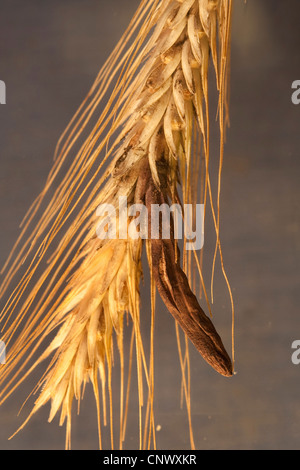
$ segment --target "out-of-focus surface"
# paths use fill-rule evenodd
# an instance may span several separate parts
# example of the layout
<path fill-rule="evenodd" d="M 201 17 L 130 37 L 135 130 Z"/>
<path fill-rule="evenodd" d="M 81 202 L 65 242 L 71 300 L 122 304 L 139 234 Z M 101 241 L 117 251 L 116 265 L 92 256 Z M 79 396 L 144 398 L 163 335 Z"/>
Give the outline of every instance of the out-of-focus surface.
<path fill-rule="evenodd" d="M 231 96 L 230 109 L 231 127 L 227 135 L 222 186 L 222 205 L 221 236 L 226 268 L 233 290 L 236 312 L 236 375 L 230 379 L 217 376 L 191 347 L 192 401 L 192 414 L 196 447 L 202 449 L 298 449 L 300 440 L 300 408 L 299 403 L 300 367 L 291 362 L 292 342 L 300 338 L 299 317 L 299 227 L 300 174 L 299 143 L 300 105 L 294 105 L 291 100 L 293 80 L 300 80 L 300 63 L 299 0 L 262 0 L 235 0 L 232 37 Z M 33 0 L 1 0 L 0 33 L 0 79 L 5 81 L 7 88 L 7 105 L 0 105 L 0 265 L 4 263 L 19 232 L 18 225 L 35 197 L 42 189 L 52 163 L 52 157 L 57 140 L 89 89 L 100 68 L 125 29 L 138 4 L 137 0 L 72 0 L 55 0 L 44 2 Z M 156 424 L 162 426 L 157 436 L 158 449 L 189 449 L 189 439 L 185 409 L 180 409 L 180 371 L 173 319 L 159 302 L 156 322 L 155 391 Z M 0 409 L 0 449 L 64 449 L 64 428 L 59 428 L 57 419 L 47 424 L 48 406 L 38 413 L 16 437 L 7 441 L 28 414 L 29 406 L 17 418 L 17 412 L 38 378 L 38 374 L 17 390 Z M 72 449 L 96 449 L 98 444 L 96 410 L 90 388 L 88 387 L 79 418 L 74 414 L 72 433 Z M 214 320 L 229 350 L 231 321 L 227 290 L 218 268 L 215 286 Z M 137 410 L 129 418 L 126 448 L 134 448 L 138 445 Z M 142 292 L 142 314 L 150 316 L 146 282 Z M 217 146 L 212 146 L 212 171 L 218 171 Z M 206 233 L 205 248 L 208 258 L 213 251 L 215 239 L 210 240 Z M 104 445 L 109 446 L 109 438 L 104 437 Z M 206 278 L 211 275 L 207 266 Z"/>

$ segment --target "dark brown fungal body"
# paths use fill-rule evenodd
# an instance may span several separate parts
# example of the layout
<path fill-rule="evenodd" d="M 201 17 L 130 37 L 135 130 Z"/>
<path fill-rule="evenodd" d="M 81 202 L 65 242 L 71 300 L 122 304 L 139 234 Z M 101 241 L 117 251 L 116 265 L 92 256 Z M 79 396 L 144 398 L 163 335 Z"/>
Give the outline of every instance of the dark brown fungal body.
<path fill-rule="evenodd" d="M 175 240 L 171 229 L 171 235 L 170 239 L 154 239 L 150 236 L 149 238 L 151 258 L 152 273 L 159 293 L 166 306 L 196 348 L 205 360 L 218 372 L 224 376 L 232 376 L 232 362 L 212 322 L 204 312 L 200 306 L 196 297 L 191 290 L 187 277 L 182 269 L 180 265 L 180 254 L 178 246 L 175 246 Z M 136 200 L 143 201 L 147 207 L 148 213 L 148 233 L 151 234 L 151 207 L 154 203 L 159 205 L 168 203 L 167 195 L 163 189 L 159 189 L 154 183 L 149 166 L 147 161 L 137 181 L 136 190 Z M 160 188 L 166 188 L 168 184 L 162 184 Z"/>

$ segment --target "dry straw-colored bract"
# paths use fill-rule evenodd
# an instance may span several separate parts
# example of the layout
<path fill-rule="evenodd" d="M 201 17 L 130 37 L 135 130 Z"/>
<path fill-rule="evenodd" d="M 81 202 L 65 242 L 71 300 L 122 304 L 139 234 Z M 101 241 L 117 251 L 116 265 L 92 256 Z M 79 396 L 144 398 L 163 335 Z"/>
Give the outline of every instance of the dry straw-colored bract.
<path fill-rule="evenodd" d="M 67 422 L 66 447 L 70 447 L 72 402 L 74 398 L 80 403 L 86 383 L 91 381 L 95 394 L 98 414 L 99 444 L 101 448 L 102 424 L 111 423 L 111 447 L 114 447 L 112 380 L 114 337 L 119 351 L 121 373 L 119 442 L 117 446 L 121 448 L 125 435 L 129 386 L 124 377 L 125 360 L 130 372 L 134 344 L 136 358 L 139 404 L 139 447 L 156 447 L 153 407 L 154 393 L 153 339 L 155 308 L 155 286 L 176 322 L 182 329 L 208 363 L 224 376 L 231 376 L 233 371 L 232 363 L 212 322 L 204 313 L 191 289 L 192 261 L 197 266 L 204 295 L 210 307 L 197 253 L 184 253 L 181 263 L 179 248 L 172 235 L 169 239 L 127 239 L 101 240 L 96 235 L 98 220 L 95 209 L 105 202 L 118 207 L 118 196 L 127 196 L 128 204 L 143 203 L 149 208 L 153 204 L 196 203 L 199 195 L 205 207 L 211 209 L 216 232 L 216 247 L 213 259 L 213 271 L 218 252 L 231 299 L 231 292 L 224 268 L 219 233 L 220 188 L 226 118 L 229 48 L 232 4 L 230 0 L 143 0 L 123 37 L 101 70 L 90 92 L 58 143 L 54 164 L 43 191 L 32 206 L 22 225 L 22 232 L 6 264 L 0 294 L 4 296 L 16 274 L 23 269 L 22 276 L 8 299 L 1 316 L 8 353 L 7 362 L 2 368 L 0 396 L 2 403 L 39 363 L 49 358 L 49 363 L 35 390 L 40 392 L 28 419 L 47 402 L 51 402 L 50 421 L 60 411 L 60 423 Z M 215 71 L 216 90 L 219 94 L 218 116 L 220 127 L 220 161 L 216 202 L 214 207 L 209 168 L 209 121 L 208 78 L 210 61 Z M 140 260 L 144 243 L 150 267 L 152 308 L 150 360 L 146 360 L 140 328 L 140 308 L 139 285 L 142 273 Z M 188 373 L 189 369 L 188 348 L 184 354 L 178 340 L 184 390 L 190 425 L 191 446 L 194 447 L 191 420 Z M 133 327 L 129 358 L 124 356 L 124 316 L 130 316 Z M 83 143 L 79 149 L 72 153 L 81 138 Z M 51 336 L 39 357 L 35 356 Z M 87 138 L 82 137 L 92 122 Z M 144 381 L 148 392 L 145 403 Z"/>

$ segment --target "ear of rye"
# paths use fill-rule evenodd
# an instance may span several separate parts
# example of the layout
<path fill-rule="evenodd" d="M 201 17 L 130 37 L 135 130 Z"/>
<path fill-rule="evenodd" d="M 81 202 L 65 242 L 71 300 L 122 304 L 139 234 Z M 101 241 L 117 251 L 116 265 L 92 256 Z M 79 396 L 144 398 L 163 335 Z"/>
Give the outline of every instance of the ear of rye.
<path fill-rule="evenodd" d="M 2 297 L 8 291 L 15 276 L 22 268 L 25 258 L 32 259 L 1 313 L 6 329 L 3 339 L 10 345 L 6 364 L 2 369 L 0 398 L 2 403 L 42 360 L 52 358 L 37 387 L 41 392 L 28 419 L 42 406 L 51 401 L 50 421 L 61 410 L 60 424 L 67 420 L 66 446 L 70 447 L 71 407 L 73 399 L 80 401 L 87 381 L 91 381 L 95 392 L 98 416 L 99 444 L 101 448 L 101 419 L 106 425 L 106 415 L 110 416 L 111 444 L 114 448 L 113 414 L 111 371 L 113 363 L 113 338 L 116 337 L 121 363 L 124 364 L 123 337 L 123 317 L 128 312 L 132 321 L 139 391 L 138 404 L 140 415 L 144 403 L 143 382 L 147 383 L 148 395 L 144 440 L 140 431 L 140 449 L 146 441 L 155 441 L 153 406 L 153 362 L 147 364 L 140 329 L 140 289 L 142 240 L 101 240 L 95 235 L 99 221 L 95 211 L 100 204 L 110 204 L 117 209 L 119 196 L 127 196 L 129 206 L 137 201 L 178 201 L 178 178 L 182 183 L 182 204 L 196 196 L 197 187 L 192 185 L 192 168 L 198 168 L 199 157 L 190 139 L 196 134 L 202 143 L 205 172 L 201 188 L 205 205 L 211 207 L 217 236 L 216 247 L 222 257 L 219 234 L 219 203 L 216 211 L 212 201 L 209 167 L 208 63 L 212 59 L 216 75 L 216 87 L 219 93 L 219 117 L 221 136 L 224 132 L 231 15 L 231 0 L 143 0 L 126 32 L 101 70 L 91 90 L 58 143 L 54 165 L 43 191 L 32 206 L 23 223 L 22 232 L 4 268 L 4 277 L 0 290 Z M 232 375 L 232 363 L 212 323 L 204 313 L 190 287 L 188 278 L 179 264 L 177 249 L 173 239 L 150 241 L 150 269 L 162 298 L 175 319 L 208 363 L 223 375 Z M 125 395 L 124 366 L 121 371 L 120 437 L 118 445 L 121 449 L 126 427 L 129 382 Z M 64 165 L 90 122 L 97 115 L 97 121 L 78 152 L 72 158 L 66 171 Z M 36 281 L 36 275 L 58 236 L 61 240 Z M 50 334 L 56 331 L 56 336 L 48 347 L 43 346 Z M 98 397 L 98 375 L 101 383 L 102 407 Z M 33 360 L 40 347 L 45 347 L 39 359 Z M 49 193 L 51 201 L 42 209 L 42 204 Z M 107 91 L 111 83 L 116 84 L 108 97 Z M 98 111 L 102 102 L 106 103 L 102 112 Z"/>

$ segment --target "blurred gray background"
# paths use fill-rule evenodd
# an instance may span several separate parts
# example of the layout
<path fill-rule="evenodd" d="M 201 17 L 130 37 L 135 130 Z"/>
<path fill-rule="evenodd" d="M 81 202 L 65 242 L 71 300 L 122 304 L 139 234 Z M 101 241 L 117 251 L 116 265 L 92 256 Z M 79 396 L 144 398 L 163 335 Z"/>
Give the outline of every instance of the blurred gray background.
<path fill-rule="evenodd" d="M 203 449 L 300 449 L 300 367 L 291 363 L 292 341 L 300 339 L 299 302 L 299 249 L 300 105 L 296 106 L 291 103 L 291 83 L 300 78 L 300 59 L 299 0 L 234 0 L 230 115 L 231 125 L 227 140 L 222 185 L 222 209 L 221 232 L 225 263 L 233 291 L 236 311 L 236 375 L 230 380 L 217 375 L 191 347 L 192 399 L 192 413 L 196 448 Z M 0 105 L 0 263 L 2 267 L 19 233 L 18 225 L 33 200 L 42 189 L 52 163 L 52 157 L 57 140 L 89 89 L 100 68 L 127 26 L 139 2 L 135 0 L 0 0 L 0 79 L 5 81 L 7 88 L 7 105 Z M 155 402 L 156 424 L 162 427 L 157 434 L 157 444 L 159 449 L 189 449 L 189 442 L 186 411 L 180 408 L 180 370 L 173 320 L 162 304 L 158 303 L 155 348 Z M 8 442 L 9 437 L 28 415 L 29 406 L 17 417 L 18 410 L 43 370 L 43 367 L 0 408 L 0 449 L 63 449 L 65 429 L 59 427 L 57 418 L 53 423 L 47 423 L 48 405 L 36 415 L 22 432 Z M 89 387 L 78 418 L 74 413 L 72 433 L 72 449 L 96 449 L 98 444 L 95 404 Z M 231 321 L 227 290 L 218 267 L 215 287 L 214 320 L 229 351 Z M 126 448 L 135 449 L 138 443 L 136 411 L 134 407 L 129 421 Z M 141 296 L 145 301 L 141 310 L 146 320 L 146 334 L 149 308 L 146 284 Z M 214 240 L 206 232 L 205 247 L 208 259 L 214 248 Z M 212 157 L 212 168 L 217 171 L 217 159 Z M 109 430 L 103 444 L 109 448 Z M 205 274 L 209 280 L 209 262 Z M 136 398 L 133 388 L 132 401 Z"/>

